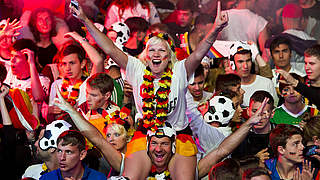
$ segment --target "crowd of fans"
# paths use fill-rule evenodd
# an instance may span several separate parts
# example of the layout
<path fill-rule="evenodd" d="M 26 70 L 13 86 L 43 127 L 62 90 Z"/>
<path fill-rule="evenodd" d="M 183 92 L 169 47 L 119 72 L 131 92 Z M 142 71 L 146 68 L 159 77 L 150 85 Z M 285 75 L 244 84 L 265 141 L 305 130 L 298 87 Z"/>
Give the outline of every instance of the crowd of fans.
<path fill-rule="evenodd" d="M 271 179 L 316 180 L 320 179 L 320 69 L 320 1 L 316 0 L 200 0 L 54 0 L 13 0 L 0 3 L 0 173 L 8 179 L 111 179 L 150 180 L 187 179 L 236 180 Z"/>

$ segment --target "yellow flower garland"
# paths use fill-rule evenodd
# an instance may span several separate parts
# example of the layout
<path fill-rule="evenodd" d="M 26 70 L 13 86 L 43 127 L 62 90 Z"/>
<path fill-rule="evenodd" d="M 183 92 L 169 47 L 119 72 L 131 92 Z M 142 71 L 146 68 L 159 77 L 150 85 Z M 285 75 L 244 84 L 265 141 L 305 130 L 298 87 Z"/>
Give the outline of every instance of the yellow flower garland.
<path fill-rule="evenodd" d="M 142 108 L 143 114 L 143 127 L 148 130 L 155 131 L 160 127 L 164 125 L 165 121 L 167 120 L 168 106 L 169 96 L 172 76 L 172 72 L 171 63 L 170 63 L 163 74 L 159 82 L 159 88 L 156 93 L 156 96 L 154 93 L 154 86 L 153 82 L 155 77 L 152 74 L 150 67 L 146 67 L 145 71 L 145 75 L 143 77 L 144 80 L 140 88 L 141 88 L 140 94 L 142 97 L 143 104 Z M 153 102 L 156 101 L 156 107 L 154 107 Z"/>

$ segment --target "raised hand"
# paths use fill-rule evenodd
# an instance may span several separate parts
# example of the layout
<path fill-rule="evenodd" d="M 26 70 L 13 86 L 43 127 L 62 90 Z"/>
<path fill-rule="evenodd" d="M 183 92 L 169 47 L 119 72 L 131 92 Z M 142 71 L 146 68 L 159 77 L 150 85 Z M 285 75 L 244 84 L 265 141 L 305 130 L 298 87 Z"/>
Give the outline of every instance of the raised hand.
<path fill-rule="evenodd" d="M 259 165 L 263 165 L 265 161 L 265 160 L 269 159 L 269 155 L 270 155 L 268 152 L 268 148 L 264 148 L 266 149 L 263 149 L 256 154 L 255 156 L 259 158 Z"/>
<path fill-rule="evenodd" d="M 299 81 L 294 78 L 287 72 L 281 69 L 277 69 L 276 72 L 280 74 L 284 79 L 285 80 L 279 80 L 280 84 L 281 83 L 287 84 L 291 86 L 296 87 Z"/>
<path fill-rule="evenodd" d="M 220 32 L 226 25 L 227 27 L 228 21 L 228 15 L 226 11 L 221 12 L 221 3 L 222 2 L 218 1 L 217 8 L 217 13 L 215 21 L 215 28 L 217 28 Z"/>
<path fill-rule="evenodd" d="M 27 61 L 29 64 L 30 65 L 32 65 L 30 64 L 36 62 L 34 60 L 34 52 L 29 49 L 24 49 L 20 51 L 22 52 L 20 53 L 27 55 Z"/>
<path fill-rule="evenodd" d="M 258 57 L 256 56 L 260 54 L 260 53 L 256 44 L 256 43 L 250 40 L 246 42 L 250 45 L 250 49 L 252 53 L 252 55 L 254 58 Z"/>
<path fill-rule="evenodd" d="M 10 19 L 8 18 L 4 27 L 0 32 L 0 34 L 1 38 L 6 36 L 9 37 L 15 37 L 21 34 L 19 33 L 21 32 L 16 32 L 23 27 L 20 25 L 20 21 L 19 21 L 16 19 L 14 19 L 10 24 Z"/>
<path fill-rule="evenodd" d="M 69 9 L 70 7 L 70 12 L 73 14 L 75 14 L 73 15 L 79 19 L 79 20 L 84 21 L 88 18 L 87 17 L 79 3 L 78 8 L 77 10 L 74 6 L 73 7 L 70 3 Z"/>
<path fill-rule="evenodd" d="M 9 87 L 5 86 L 7 85 L 2 85 L 0 89 L 0 98 L 4 98 L 9 92 Z"/>
<path fill-rule="evenodd" d="M 313 175 L 315 170 L 315 168 L 312 168 L 311 165 L 311 161 L 305 160 L 303 163 L 302 171 L 300 173 L 300 169 L 298 167 L 294 173 L 293 178 L 293 180 L 311 180 L 313 179 Z"/>
<path fill-rule="evenodd" d="M 53 102 L 54 106 L 56 106 L 60 108 L 60 109 L 66 112 L 71 112 L 69 111 L 73 110 L 73 108 L 62 96 L 60 92 L 58 87 L 56 87 L 57 91 L 57 95 L 58 97 L 54 99 L 54 104 Z"/>
<path fill-rule="evenodd" d="M 67 38 L 71 37 L 75 40 L 79 42 L 83 41 L 83 37 L 78 34 L 77 32 L 73 31 L 74 32 L 69 32 L 65 34 L 64 35 L 65 38 Z"/>
<path fill-rule="evenodd" d="M 248 123 L 252 125 L 254 125 L 260 122 L 263 117 L 263 112 L 264 114 L 263 110 L 269 100 L 269 98 L 265 98 L 256 112 L 248 119 Z"/>

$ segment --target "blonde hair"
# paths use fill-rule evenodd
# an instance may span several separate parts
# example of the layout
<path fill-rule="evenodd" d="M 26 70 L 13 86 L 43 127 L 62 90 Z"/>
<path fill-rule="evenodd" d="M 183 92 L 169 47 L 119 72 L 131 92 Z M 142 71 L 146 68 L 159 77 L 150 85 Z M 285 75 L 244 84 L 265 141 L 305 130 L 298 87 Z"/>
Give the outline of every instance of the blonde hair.
<path fill-rule="evenodd" d="M 154 45 L 159 44 L 163 42 L 165 43 L 167 51 L 168 51 L 169 58 L 169 62 L 171 62 L 173 64 L 177 61 L 175 53 L 171 48 L 168 42 L 162 38 L 161 38 L 157 36 L 154 36 L 148 40 L 146 44 L 146 47 L 139 56 L 139 58 L 146 66 L 147 62 L 146 64 L 148 54 L 148 50 L 150 46 L 150 45 Z"/>
<path fill-rule="evenodd" d="M 128 141 L 129 138 L 127 132 L 123 125 L 118 124 L 114 123 L 113 123 L 111 124 L 110 124 L 106 126 L 104 132 L 105 130 L 105 134 L 107 134 L 109 128 L 110 128 L 116 132 L 120 134 L 120 136 L 124 136 Z"/>

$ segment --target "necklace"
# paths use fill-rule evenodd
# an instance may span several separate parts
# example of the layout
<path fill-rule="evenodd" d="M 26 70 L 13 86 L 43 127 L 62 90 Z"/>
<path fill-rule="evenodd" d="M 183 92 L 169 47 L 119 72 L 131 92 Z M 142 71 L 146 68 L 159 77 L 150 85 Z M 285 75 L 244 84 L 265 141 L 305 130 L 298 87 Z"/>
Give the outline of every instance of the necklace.
<path fill-rule="evenodd" d="M 145 75 L 143 77 L 143 82 L 140 88 L 140 94 L 142 98 L 143 104 L 142 108 L 143 114 L 143 127 L 154 132 L 160 127 L 164 125 L 164 124 L 167 119 L 169 95 L 170 91 L 171 82 L 172 74 L 171 63 L 170 63 L 161 77 L 159 81 L 159 87 L 155 95 L 154 92 L 154 82 L 155 77 L 152 73 L 150 67 L 146 67 L 145 71 Z M 157 103 L 155 108 L 153 104 L 154 100 Z"/>
<path fill-rule="evenodd" d="M 147 180 L 171 180 L 170 175 L 170 173 L 168 169 L 165 170 L 165 171 L 158 173 L 156 170 L 155 166 L 154 165 L 151 167 L 151 171 L 148 177 L 147 176 Z"/>
<path fill-rule="evenodd" d="M 71 85 L 71 83 L 70 79 L 66 78 L 64 78 L 62 83 L 61 90 L 61 94 L 65 100 L 66 99 L 73 107 L 76 103 L 76 99 L 78 98 L 80 90 L 80 86 L 81 86 L 83 82 L 82 78 L 75 81 L 77 82 L 73 85 Z M 68 90 L 70 87 L 72 90 L 70 93 Z"/>
<path fill-rule="evenodd" d="M 115 103 L 111 102 L 110 103 L 107 108 L 99 108 L 95 110 L 91 110 L 89 117 L 89 121 L 90 121 L 92 115 L 100 114 L 103 118 L 105 120 L 104 123 L 104 135 L 106 132 L 106 127 L 110 124 L 118 124 L 123 126 L 127 132 L 128 137 L 129 136 L 132 136 L 134 132 L 134 129 L 131 128 L 128 120 L 131 112 L 132 111 L 125 106 L 120 109 Z"/>

